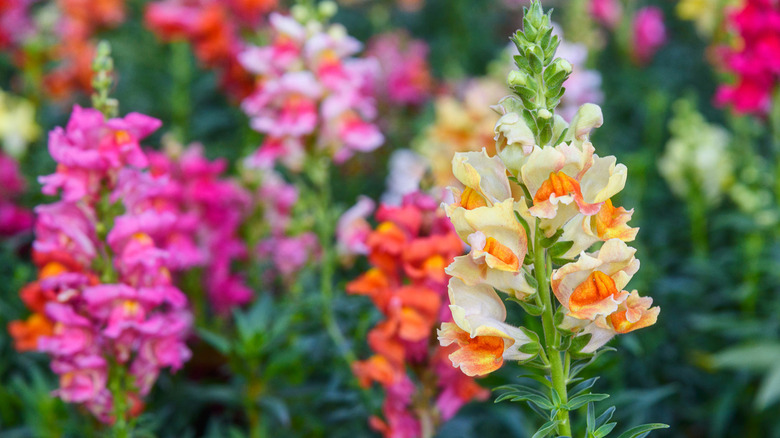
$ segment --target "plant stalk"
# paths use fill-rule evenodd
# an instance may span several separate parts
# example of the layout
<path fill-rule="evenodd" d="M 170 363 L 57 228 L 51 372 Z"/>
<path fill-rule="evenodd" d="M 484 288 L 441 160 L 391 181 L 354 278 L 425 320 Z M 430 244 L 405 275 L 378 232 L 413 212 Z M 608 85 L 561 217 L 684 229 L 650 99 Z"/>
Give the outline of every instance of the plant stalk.
<path fill-rule="evenodd" d="M 555 325 L 549 278 L 551 267 L 551 263 L 541 242 L 542 238 L 542 233 L 539 226 L 539 221 L 537 218 L 534 236 L 534 268 L 536 279 L 538 283 L 538 293 L 544 306 L 542 317 L 544 337 L 544 343 L 543 347 L 550 362 L 550 371 L 553 388 L 563 404 L 568 401 L 567 384 L 568 377 L 565 372 L 560 352 L 557 347 L 561 344 L 560 334 Z M 557 428 L 557 434 L 565 436 L 571 436 L 571 428 L 568 410 L 560 409 L 557 414 L 558 423 Z"/>

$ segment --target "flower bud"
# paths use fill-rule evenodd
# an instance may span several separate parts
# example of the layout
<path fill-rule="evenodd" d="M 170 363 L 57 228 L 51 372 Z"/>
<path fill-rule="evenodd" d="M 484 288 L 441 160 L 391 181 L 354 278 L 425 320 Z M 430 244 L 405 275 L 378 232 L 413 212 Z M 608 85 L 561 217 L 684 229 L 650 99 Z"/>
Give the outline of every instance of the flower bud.
<path fill-rule="evenodd" d="M 527 83 L 527 75 L 517 70 L 512 70 L 509 74 L 507 80 L 509 87 L 524 87 Z"/>

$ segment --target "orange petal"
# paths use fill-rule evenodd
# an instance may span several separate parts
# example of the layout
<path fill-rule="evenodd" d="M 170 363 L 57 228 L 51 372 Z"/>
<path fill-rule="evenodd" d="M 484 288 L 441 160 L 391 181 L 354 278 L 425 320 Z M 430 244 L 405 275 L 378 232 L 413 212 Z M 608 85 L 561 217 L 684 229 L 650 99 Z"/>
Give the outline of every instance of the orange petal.
<path fill-rule="evenodd" d="M 633 241 L 637 234 L 639 228 L 632 228 L 627 225 L 628 219 L 629 221 L 634 210 L 628 211 L 621 207 L 615 208 L 610 200 L 607 200 L 595 216 L 595 226 L 598 237 L 603 240 L 608 240 L 612 238 L 618 238 L 624 241 Z"/>
<path fill-rule="evenodd" d="M 482 250 L 497 258 L 503 262 L 516 272 L 520 267 L 520 261 L 516 255 L 512 252 L 510 248 L 502 244 L 492 237 L 488 237 L 485 242 L 485 246 Z"/>
<path fill-rule="evenodd" d="M 461 345 L 459 349 L 452 353 L 449 357 L 455 367 L 459 367 L 463 373 L 469 376 L 484 375 L 488 374 L 500 368 L 503 363 L 504 341 L 502 337 L 484 336 L 478 336 L 475 338 L 471 338 L 467 345 Z"/>
<path fill-rule="evenodd" d="M 588 278 L 577 287 L 570 296 L 568 306 L 571 312 L 575 314 L 590 306 L 598 305 L 602 301 L 607 298 L 618 294 L 615 282 L 610 276 L 600 271 L 594 271 Z"/>
<path fill-rule="evenodd" d="M 487 203 L 483 197 L 477 192 L 470 187 L 466 187 L 461 196 L 460 202 L 460 206 L 467 210 L 471 210 L 479 207 L 483 207 L 487 206 Z"/>
<path fill-rule="evenodd" d="M 556 172 L 551 172 L 549 178 L 543 182 L 541 186 L 537 191 L 533 199 L 534 203 L 541 203 L 548 200 L 553 193 L 558 197 L 570 195 L 575 195 L 575 197 L 582 198 L 582 196 L 579 182 L 567 175 L 562 171 Z"/>

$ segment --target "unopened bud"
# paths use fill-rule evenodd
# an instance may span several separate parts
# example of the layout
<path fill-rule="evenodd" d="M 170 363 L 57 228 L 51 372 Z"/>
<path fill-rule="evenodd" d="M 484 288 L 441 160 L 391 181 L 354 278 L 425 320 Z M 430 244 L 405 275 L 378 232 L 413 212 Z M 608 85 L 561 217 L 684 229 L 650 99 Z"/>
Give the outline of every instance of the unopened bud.
<path fill-rule="evenodd" d="M 291 14 L 294 19 L 300 23 L 304 23 L 308 20 L 309 16 L 309 10 L 304 6 L 299 4 L 295 4 L 291 9 Z"/>
<path fill-rule="evenodd" d="M 319 3 L 318 8 L 319 13 L 324 19 L 328 19 L 333 17 L 338 11 L 338 7 L 336 3 L 330 0 Z"/>
<path fill-rule="evenodd" d="M 548 110 L 543 108 L 544 109 L 540 109 L 537 113 L 537 117 L 546 120 L 551 118 L 553 114 L 549 111 Z"/>
<path fill-rule="evenodd" d="M 517 70 L 511 70 L 508 76 L 507 81 L 510 87 L 521 87 L 527 85 L 527 79 L 525 74 Z"/>

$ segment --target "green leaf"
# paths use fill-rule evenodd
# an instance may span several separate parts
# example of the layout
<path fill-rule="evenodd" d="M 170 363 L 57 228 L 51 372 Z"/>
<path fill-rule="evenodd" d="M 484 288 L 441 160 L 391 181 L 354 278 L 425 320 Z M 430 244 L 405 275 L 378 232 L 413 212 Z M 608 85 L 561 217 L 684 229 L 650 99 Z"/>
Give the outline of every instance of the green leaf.
<path fill-rule="evenodd" d="M 598 427 L 604 424 L 609 421 L 612 417 L 616 409 L 614 406 L 612 406 L 604 411 L 596 420 L 595 422 L 595 426 Z"/>
<path fill-rule="evenodd" d="M 563 233 L 563 229 L 561 228 L 556 231 L 553 235 L 549 237 L 545 237 L 541 239 L 541 243 L 544 248 L 549 248 L 557 242 L 560 237 Z"/>
<path fill-rule="evenodd" d="M 546 423 L 541 427 L 538 430 L 531 438 L 543 438 L 547 436 L 552 433 L 555 429 L 559 422 L 558 420 L 551 420 Z"/>
<path fill-rule="evenodd" d="M 514 211 L 515 216 L 517 220 L 521 225 L 525 231 L 527 238 L 530 239 L 531 234 L 529 225 L 525 219 L 516 211 Z"/>
<path fill-rule="evenodd" d="M 535 277 L 531 275 L 523 269 L 523 273 L 525 278 L 529 285 L 535 289 L 538 289 L 538 283 Z"/>
<path fill-rule="evenodd" d="M 660 423 L 652 423 L 650 424 L 646 424 L 634 427 L 622 433 L 618 438 L 635 438 L 653 430 L 669 428 L 669 425 L 664 424 Z"/>
<path fill-rule="evenodd" d="M 761 371 L 773 368 L 780 362 L 780 343 L 772 342 L 774 343 L 765 342 L 755 344 L 743 345 L 725 350 L 710 357 L 706 364 L 717 369 L 723 368 L 755 370 Z"/>
<path fill-rule="evenodd" d="M 564 254 L 571 249 L 574 243 L 573 241 L 561 241 L 556 243 L 550 248 L 548 252 L 552 258 L 560 258 Z"/>
<path fill-rule="evenodd" d="M 527 387 L 523 387 L 523 385 L 506 385 L 510 386 L 524 389 L 516 389 L 500 395 L 496 398 L 495 403 L 498 403 L 505 400 L 509 400 L 513 402 L 526 401 L 534 404 L 540 408 L 547 411 L 552 410 L 554 406 L 547 397 L 540 392 L 532 388 Z M 495 389 L 497 390 L 505 387 L 500 387 Z"/>
<path fill-rule="evenodd" d="M 524 354 L 530 354 L 528 355 L 536 356 L 539 352 L 541 350 L 541 346 L 537 343 L 536 342 L 532 342 L 530 343 L 526 343 L 519 347 L 518 351 Z"/>
<path fill-rule="evenodd" d="M 575 262 L 574 261 L 573 259 L 568 259 L 557 257 L 552 257 L 551 260 L 553 263 L 559 266 L 565 265 L 571 263 Z"/>
<path fill-rule="evenodd" d="M 552 388 L 552 384 L 549 379 L 545 376 L 541 376 L 536 374 L 523 374 L 518 376 L 520 378 L 524 378 L 531 379 L 538 382 L 542 384 L 548 388 Z"/>
<path fill-rule="evenodd" d="M 611 422 L 613 423 L 608 423 L 603 425 L 597 429 L 594 433 L 594 437 L 597 438 L 601 438 L 607 436 L 615 428 L 617 424 L 616 422 Z"/>
<path fill-rule="evenodd" d="M 544 306 L 536 305 L 529 302 L 524 301 L 515 299 L 515 300 L 529 315 L 536 316 L 541 316 L 544 311 Z"/>
<path fill-rule="evenodd" d="M 197 331 L 201 339 L 214 348 L 222 354 L 225 355 L 229 354 L 232 348 L 231 342 L 226 338 L 216 333 L 203 328 L 198 328 Z"/>
<path fill-rule="evenodd" d="M 605 399 L 610 396 L 607 394 L 584 394 L 572 398 L 566 405 L 567 410 L 572 411 L 578 409 L 588 403 L 600 401 Z"/>
<path fill-rule="evenodd" d="M 775 403 L 780 399 L 780 364 L 771 369 L 762 382 L 757 394 L 755 403 L 757 408 L 761 410 L 765 409 Z"/>
<path fill-rule="evenodd" d="M 579 353 L 590 341 L 593 334 L 587 333 L 573 337 L 569 351 L 572 353 Z"/>
<path fill-rule="evenodd" d="M 592 433 L 596 427 L 595 412 L 595 405 L 592 403 L 587 404 L 586 425 L 586 429 L 587 433 Z"/>
<path fill-rule="evenodd" d="M 590 379 L 585 380 L 574 387 L 569 391 L 570 397 L 575 397 L 579 395 L 583 392 L 591 388 L 595 384 L 599 377 L 595 377 Z"/>

